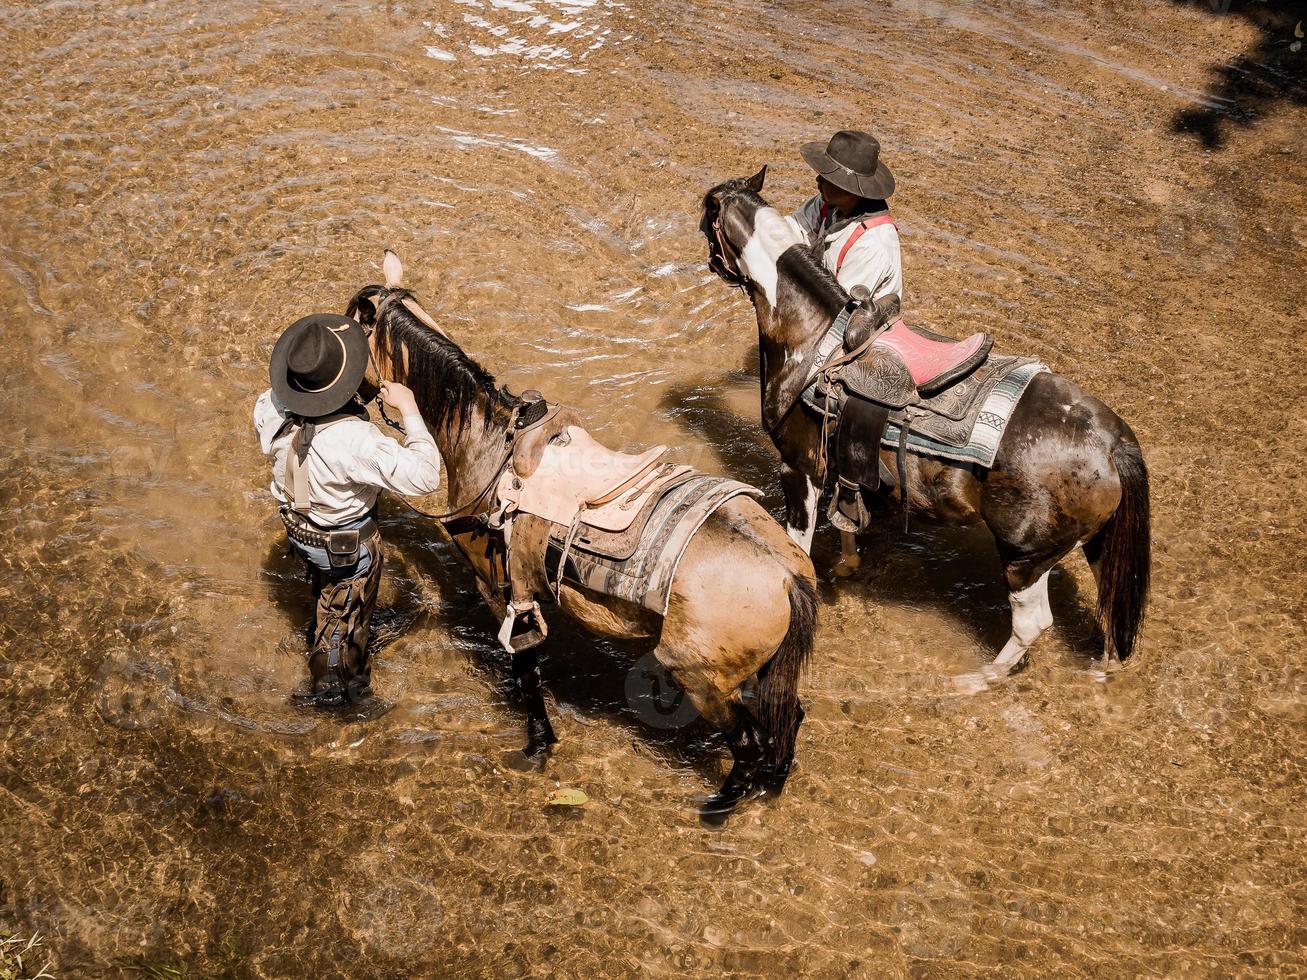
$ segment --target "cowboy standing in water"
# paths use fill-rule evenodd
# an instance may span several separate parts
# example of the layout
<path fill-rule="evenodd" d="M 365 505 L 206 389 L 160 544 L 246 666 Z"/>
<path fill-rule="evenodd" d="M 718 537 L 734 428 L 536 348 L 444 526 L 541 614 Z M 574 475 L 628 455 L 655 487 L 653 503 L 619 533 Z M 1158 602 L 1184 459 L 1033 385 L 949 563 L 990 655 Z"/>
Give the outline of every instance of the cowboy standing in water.
<path fill-rule="evenodd" d="M 893 294 L 901 296 L 903 285 L 899 237 L 886 201 L 894 191 L 895 179 L 880 158 L 880 143 L 864 132 L 846 130 L 835 133 L 828 143 L 808 142 L 799 149 L 807 163 L 816 171 L 818 192 L 792 215 L 804 231 L 826 267 L 848 293 L 857 285 L 866 286 L 874 300 Z"/>
<path fill-rule="evenodd" d="M 316 604 L 308 659 L 313 691 L 309 700 L 318 707 L 337 707 L 371 694 L 367 642 L 381 574 L 383 550 L 376 519 L 376 505 L 381 489 L 414 496 L 434 492 L 439 486 L 440 456 L 409 389 L 393 381 L 380 386 L 384 402 L 404 417 L 405 445 L 380 432 L 369 420 L 365 406 L 378 390 L 364 379 L 369 362 L 369 340 L 358 322 L 335 314 L 315 314 L 296 321 L 279 338 L 270 361 L 271 388 L 257 398 L 252 419 L 262 448 L 272 465 L 271 493 L 278 503 L 291 545 L 306 563 Z"/>

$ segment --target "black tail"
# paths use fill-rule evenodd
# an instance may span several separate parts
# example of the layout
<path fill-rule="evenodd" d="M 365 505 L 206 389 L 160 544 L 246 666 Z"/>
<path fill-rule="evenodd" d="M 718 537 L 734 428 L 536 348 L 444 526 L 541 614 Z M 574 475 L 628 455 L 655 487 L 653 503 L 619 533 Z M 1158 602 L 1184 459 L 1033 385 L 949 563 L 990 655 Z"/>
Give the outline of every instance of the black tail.
<path fill-rule="evenodd" d="M 1099 634 L 1107 638 L 1120 659 L 1125 660 L 1132 654 L 1144 616 L 1150 581 L 1150 509 L 1148 472 L 1140 449 L 1134 442 L 1119 442 L 1110 455 L 1120 478 L 1122 494 L 1118 508 L 1096 535 L 1085 544 L 1086 558 L 1099 565 L 1096 623 Z"/>
<path fill-rule="evenodd" d="M 793 576 L 790 582 L 788 593 L 791 613 L 788 629 L 779 647 L 762 671 L 759 698 L 759 720 L 769 735 L 764 761 L 769 768 L 779 772 L 786 771 L 793 757 L 801 716 L 798 694 L 799 677 L 811 654 L 816 629 L 818 600 L 815 581 L 807 576 Z"/>

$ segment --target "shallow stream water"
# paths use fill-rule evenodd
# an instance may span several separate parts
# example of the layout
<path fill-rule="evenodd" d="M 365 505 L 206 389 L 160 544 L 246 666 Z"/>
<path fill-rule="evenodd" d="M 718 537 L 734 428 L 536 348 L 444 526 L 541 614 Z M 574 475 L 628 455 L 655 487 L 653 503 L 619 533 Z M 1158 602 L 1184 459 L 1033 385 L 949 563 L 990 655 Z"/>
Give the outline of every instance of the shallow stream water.
<path fill-rule="evenodd" d="M 9 77 L 0 111 L 0 446 L 0 600 L 0 929 L 46 934 L 58 976 L 115 976 L 154 965 L 207 976 L 692 975 L 1224 974 L 1306 968 L 1303 739 L 1307 720 L 1301 316 L 1307 234 L 1301 106 L 1258 90 L 1254 114 L 1217 72 L 1251 49 L 1282 57 L 1264 87 L 1300 93 L 1284 26 L 1263 27 L 1259 4 L 1073 2 L 513 0 L 309 3 L 61 2 L 0 7 L 0 50 Z M 651 701 L 645 654 L 556 626 L 545 670 L 561 745 L 543 773 L 515 762 L 524 728 L 471 577 L 430 524 L 388 504 L 377 689 L 392 710 L 356 724 L 295 709 L 307 592 L 284 548 L 249 419 L 277 333 L 302 313 L 340 308 L 395 248 L 423 302 L 499 380 L 579 407 L 613 446 L 673 445 L 681 459 L 758 484 L 779 514 L 775 453 L 758 430 L 755 327 L 748 303 L 707 272 L 697 205 L 707 186 L 771 163 L 766 196 L 788 210 L 814 191 L 796 145 L 848 125 L 876 132 L 897 175 L 908 307 L 919 321 L 950 332 L 991 331 L 1000 350 L 1038 355 L 1111 405 L 1137 432 L 1153 477 L 1154 595 L 1138 655 L 1106 680 L 1092 669 L 1092 579 L 1078 555 L 1052 576 L 1055 623 L 1015 681 L 963 697 L 952 680 L 989 659 L 1007 635 L 1006 598 L 992 544 L 983 531 L 885 527 L 867 540 L 865 567 L 852 581 L 826 582 L 797 770 L 781 799 L 749 805 L 721 829 L 701 825 L 691 802 L 721 779 L 726 752 L 708 730 L 673 726 Z M 1216 142 L 1175 128 L 1186 109 L 1207 114 Z M 589 794 L 582 809 L 544 806 L 559 786 Z M 822 531 L 814 559 L 828 570 L 839 542 Z"/>

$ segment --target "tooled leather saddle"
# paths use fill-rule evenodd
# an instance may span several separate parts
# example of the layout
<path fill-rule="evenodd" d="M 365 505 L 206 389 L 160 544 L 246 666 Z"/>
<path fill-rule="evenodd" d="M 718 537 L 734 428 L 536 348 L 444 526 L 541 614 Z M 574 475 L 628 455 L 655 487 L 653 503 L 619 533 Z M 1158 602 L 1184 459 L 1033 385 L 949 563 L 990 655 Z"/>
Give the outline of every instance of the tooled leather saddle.
<path fill-rule="evenodd" d="M 574 410 L 544 403 L 538 392 L 528 391 L 522 395 L 529 411 L 540 417 L 516 432 L 510 458 L 495 488 L 495 503 L 487 526 L 502 533 L 503 549 L 491 558 L 492 581 L 477 580 L 482 596 L 501 622 L 498 639 L 510 653 L 528 649 L 546 639 L 548 629 L 537 598 L 543 595 L 557 596 L 562 569 L 575 542 L 593 553 L 617 559 L 627 558 L 638 542 L 656 502 L 663 494 L 692 475 L 692 467 L 662 462 L 668 447 L 656 446 L 636 455 L 616 452 L 599 443 L 584 428 Z M 557 578 L 551 581 L 546 562 L 552 537 L 562 553 Z"/>
<path fill-rule="evenodd" d="M 822 417 L 824 470 L 835 475 L 835 490 L 827 516 L 839 530 L 862 532 L 872 521 L 862 492 L 906 482 L 905 451 L 914 416 L 930 411 L 930 400 L 975 372 L 987 359 L 993 344 L 990 334 L 976 333 L 959 342 L 905 322 L 900 314 L 899 296 L 893 295 L 872 302 L 865 288 L 859 285 L 818 346 L 815 365 L 801 398 Z M 891 417 L 899 427 L 897 474 L 890 474 L 881 461 L 879 450 L 883 433 Z"/>

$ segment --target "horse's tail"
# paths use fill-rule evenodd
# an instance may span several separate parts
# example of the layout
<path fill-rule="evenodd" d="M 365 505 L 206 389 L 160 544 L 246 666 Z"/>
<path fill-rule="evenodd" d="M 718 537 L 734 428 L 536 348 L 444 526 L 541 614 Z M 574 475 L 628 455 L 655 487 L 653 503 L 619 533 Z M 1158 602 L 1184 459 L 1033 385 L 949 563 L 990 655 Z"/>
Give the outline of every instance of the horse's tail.
<path fill-rule="evenodd" d="M 1098 631 L 1123 662 L 1132 654 L 1144 616 L 1150 581 L 1150 508 L 1148 472 L 1139 446 L 1135 442 L 1120 441 L 1110 453 L 1121 483 L 1121 500 L 1112 516 L 1085 546 L 1086 555 L 1098 568 L 1098 599 L 1095 618 Z"/>
<path fill-rule="evenodd" d="M 788 591 L 790 610 L 789 626 L 779 646 L 762 671 L 759 695 L 759 719 L 769 735 L 764 760 L 768 768 L 779 774 L 786 773 L 792 760 L 802 714 L 798 698 L 798 685 L 801 673 L 811 654 L 816 630 L 818 602 L 815 580 L 808 576 L 794 575 L 790 580 Z"/>

